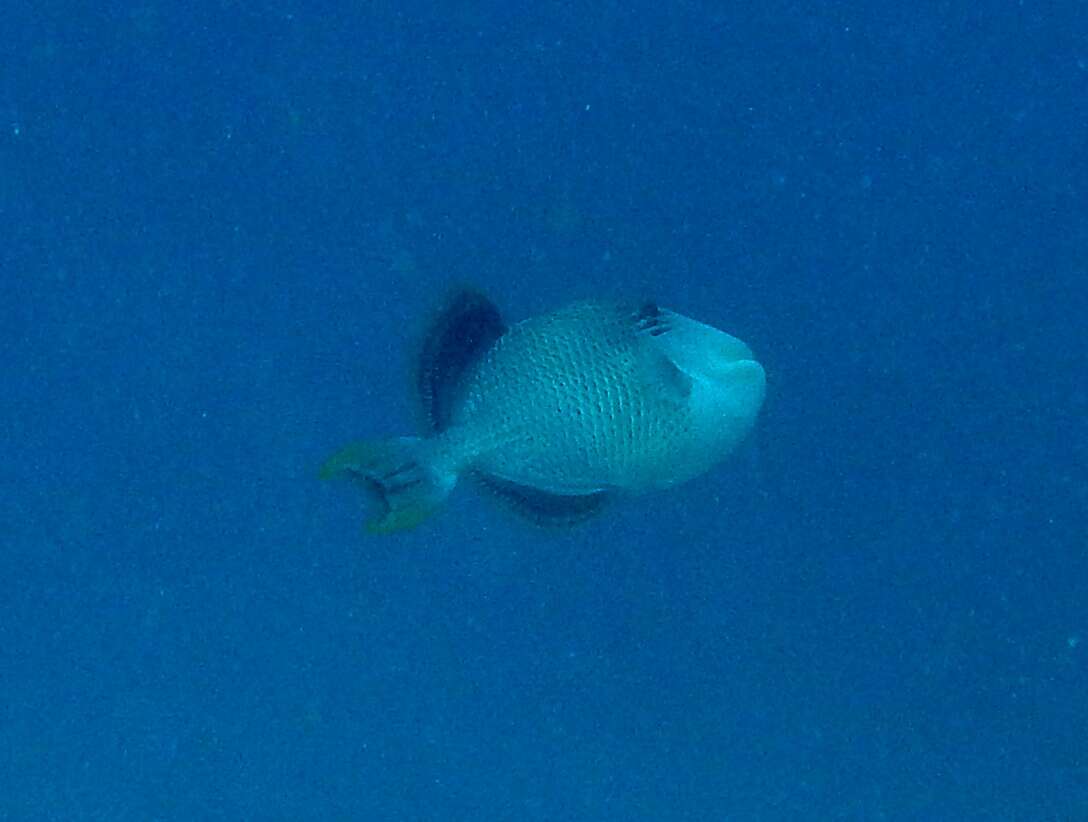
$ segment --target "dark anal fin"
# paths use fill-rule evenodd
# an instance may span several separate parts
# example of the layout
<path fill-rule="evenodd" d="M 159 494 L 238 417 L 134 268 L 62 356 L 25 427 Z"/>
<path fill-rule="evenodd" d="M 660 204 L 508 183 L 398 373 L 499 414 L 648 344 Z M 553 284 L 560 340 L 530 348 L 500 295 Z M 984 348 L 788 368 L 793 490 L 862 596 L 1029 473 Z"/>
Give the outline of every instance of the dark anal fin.
<path fill-rule="evenodd" d="M 432 430 L 439 433 L 448 427 L 458 396 L 458 390 L 468 370 L 507 330 L 497 308 L 483 295 L 470 289 L 464 289 L 453 294 L 446 306 L 433 321 L 425 338 L 419 361 L 418 390 Z"/>
<path fill-rule="evenodd" d="M 489 491 L 519 515 L 539 525 L 558 527 L 575 525 L 595 517 L 605 508 L 611 497 L 607 490 L 577 495 L 560 495 L 483 474 L 475 474 L 475 478 Z"/>

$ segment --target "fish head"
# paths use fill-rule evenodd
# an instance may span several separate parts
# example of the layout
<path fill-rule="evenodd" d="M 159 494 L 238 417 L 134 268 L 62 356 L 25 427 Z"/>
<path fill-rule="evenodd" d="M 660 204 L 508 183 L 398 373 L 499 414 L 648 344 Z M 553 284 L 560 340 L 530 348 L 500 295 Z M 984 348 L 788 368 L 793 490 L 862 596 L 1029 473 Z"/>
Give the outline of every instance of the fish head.
<path fill-rule="evenodd" d="M 764 369 L 755 358 L 749 346 L 741 340 L 721 330 L 681 315 L 670 313 L 667 332 L 655 338 L 664 353 L 691 381 L 691 392 L 688 400 L 692 418 L 706 447 L 720 452 L 732 450 L 752 428 L 765 398 L 766 380 Z"/>

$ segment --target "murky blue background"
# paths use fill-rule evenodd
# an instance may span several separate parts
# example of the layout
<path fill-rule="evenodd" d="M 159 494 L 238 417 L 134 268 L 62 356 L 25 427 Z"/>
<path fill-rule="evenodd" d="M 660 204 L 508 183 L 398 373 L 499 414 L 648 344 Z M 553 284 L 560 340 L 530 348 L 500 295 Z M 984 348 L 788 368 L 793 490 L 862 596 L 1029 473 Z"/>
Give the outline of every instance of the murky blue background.
<path fill-rule="evenodd" d="M 0 35 L 0 820 L 107 820 L 1071 820 L 1088 818 L 1088 323 L 1088 11 L 1082 2 L 407 3 L 7 3 Z M 650 297 L 749 340 L 769 372 L 769 398 L 754 443 L 727 466 L 676 491 L 635 500 L 576 530 L 541 533 L 464 487 L 441 516 L 401 539 L 364 539 L 360 501 L 350 488 L 317 482 L 316 466 L 346 439 L 414 430 L 410 359 L 426 316 L 454 283 L 484 288 L 513 321 L 585 296 Z"/>

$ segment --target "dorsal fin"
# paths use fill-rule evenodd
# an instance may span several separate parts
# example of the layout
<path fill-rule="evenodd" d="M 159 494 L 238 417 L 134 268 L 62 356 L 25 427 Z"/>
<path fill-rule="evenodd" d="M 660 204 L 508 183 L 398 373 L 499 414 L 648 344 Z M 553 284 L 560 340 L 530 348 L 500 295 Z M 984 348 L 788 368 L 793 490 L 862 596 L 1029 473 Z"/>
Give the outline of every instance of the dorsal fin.
<path fill-rule="evenodd" d="M 454 293 L 443 310 L 436 316 L 425 337 L 419 361 L 418 390 L 428 420 L 434 432 L 440 432 L 448 428 L 458 395 L 458 390 L 467 371 L 507 330 L 497 308 L 483 295 L 471 289 L 463 289 Z"/>

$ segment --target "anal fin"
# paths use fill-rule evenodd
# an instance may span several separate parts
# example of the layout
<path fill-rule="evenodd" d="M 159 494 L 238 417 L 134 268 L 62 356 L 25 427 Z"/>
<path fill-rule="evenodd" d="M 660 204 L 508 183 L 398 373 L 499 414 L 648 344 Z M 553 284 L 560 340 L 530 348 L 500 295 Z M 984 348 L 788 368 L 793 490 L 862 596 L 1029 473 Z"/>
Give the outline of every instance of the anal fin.
<path fill-rule="evenodd" d="M 558 527 L 574 525 L 593 518 L 603 511 L 612 497 L 611 492 L 605 491 L 569 495 L 552 493 L 478 472 L 474 475 L 481 485 L 520 516 L 540 525 Z"/>

